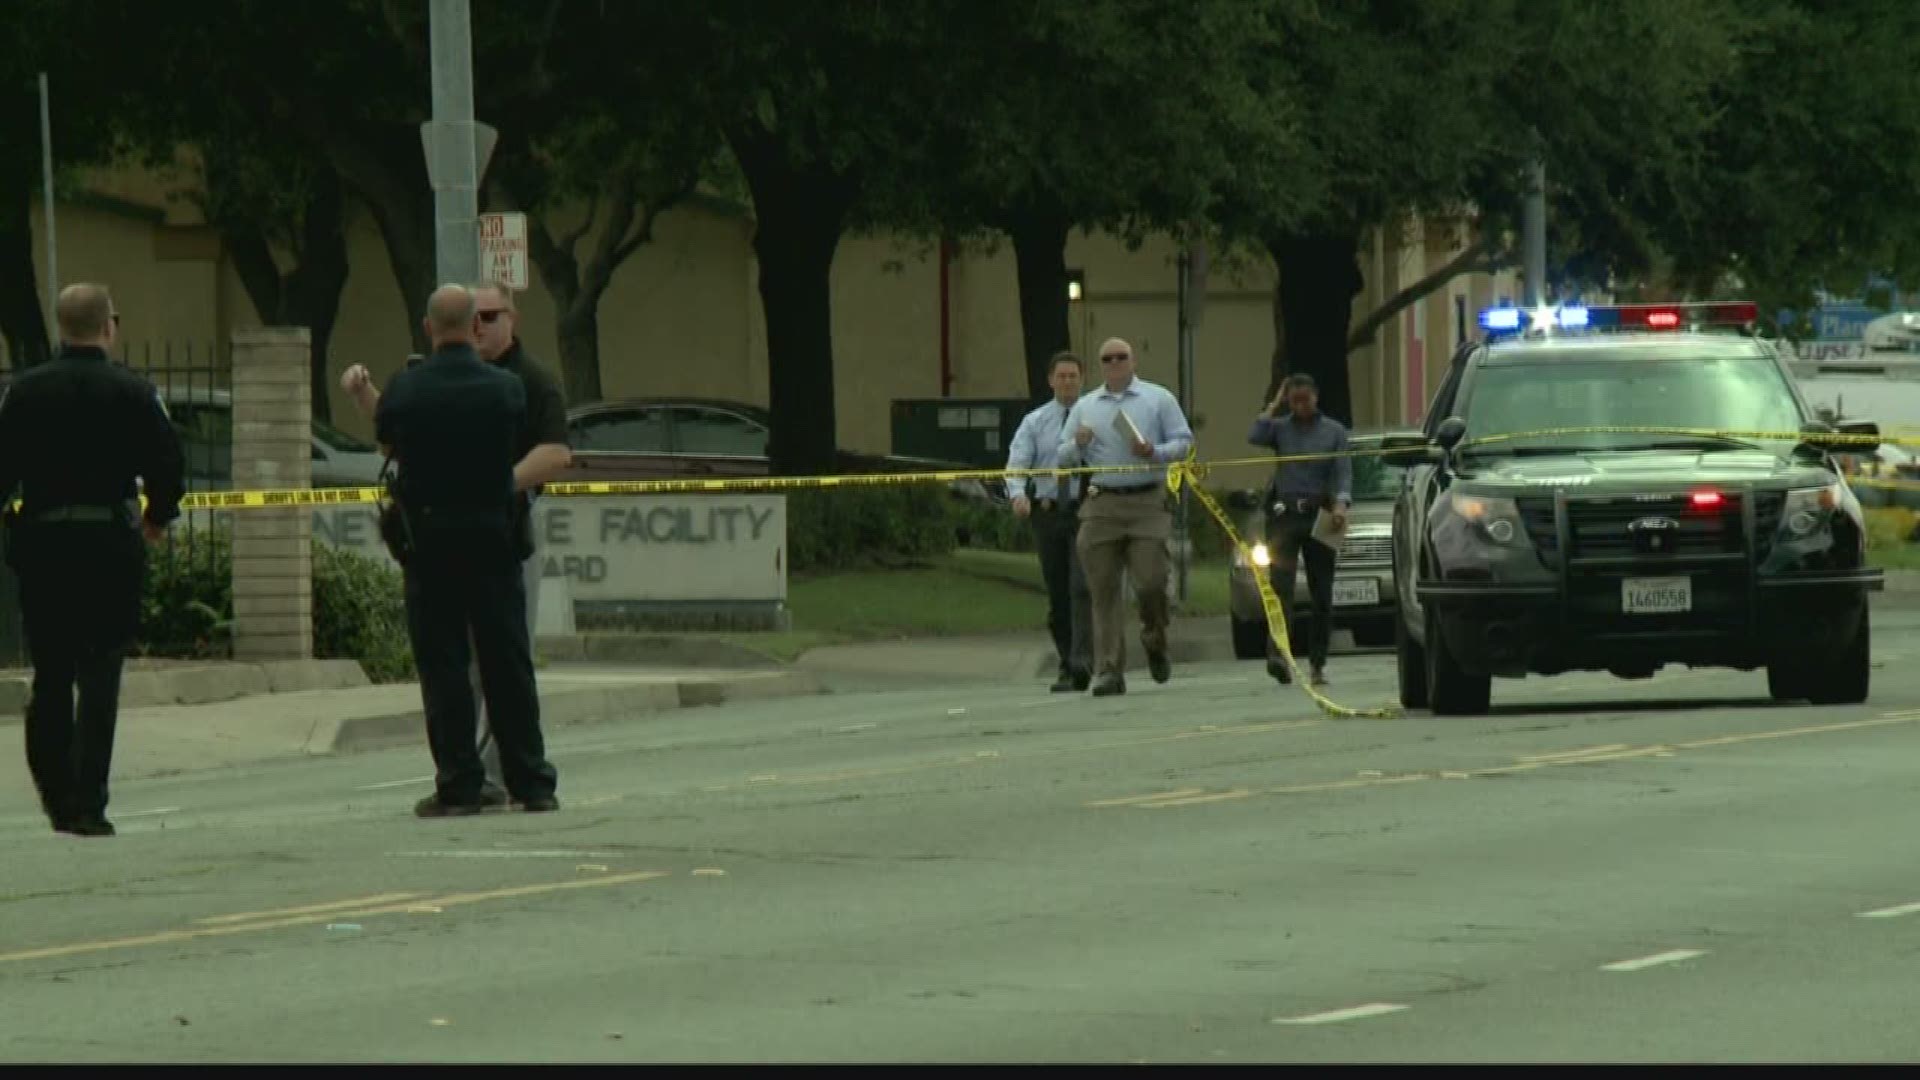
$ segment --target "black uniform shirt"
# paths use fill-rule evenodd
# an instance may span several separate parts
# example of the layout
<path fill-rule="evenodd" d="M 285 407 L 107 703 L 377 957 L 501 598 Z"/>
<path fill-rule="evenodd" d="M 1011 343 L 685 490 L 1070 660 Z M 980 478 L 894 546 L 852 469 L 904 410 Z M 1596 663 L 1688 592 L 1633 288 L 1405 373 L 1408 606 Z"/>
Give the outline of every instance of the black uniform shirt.
<path fill-rule="evenodd" d="M 453 345 L 438 350 L 423 363 L 403 369 L 380 399 L 375 418 L 377 441 L 390 449 L 400 468 L 403 499 L 414 510 L 438 509 L 484 513 L 511 513 L 515 504 L 513 474 L 526 429 L 527 399 L 521 380 L 481 360 L 471 345 Z"/>
<path fill-rule="evenodd" d="M 148 520 L 161 527 L 177 518 L 185 488 L 184 461 L 178 435 L 154 386 L 145 377 L 110 359 L 102 348 L 64 346 L 53 360 L 16 374 L 0 401 L 0 506 L 10 501 L 18 489 L 24 517 L 66 506 L 110 506 L 132 502 L 140 493 L 135 480 L 144 481 Z"/>
<path fill-rule="evenodd" d="M 544 366 L 527 356 L 520 342 L 517 338 L 497 362 L 497 366 L 520 379 L 525 391 L 527 403 L 527 422 L 519 450 L 522 457 L 539 444 L 568 444 L 567 411 L 563 391 L 553 374 Z"/>

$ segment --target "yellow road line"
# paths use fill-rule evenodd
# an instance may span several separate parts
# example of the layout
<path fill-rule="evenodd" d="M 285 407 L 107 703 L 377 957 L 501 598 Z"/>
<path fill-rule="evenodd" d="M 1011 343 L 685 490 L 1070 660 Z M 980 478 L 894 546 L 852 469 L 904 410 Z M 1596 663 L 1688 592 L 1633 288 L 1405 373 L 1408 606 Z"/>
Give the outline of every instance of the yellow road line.
<path fill-rule="evenodd" d="M 1656 757 L 1671 757 L 1678 751 L 1715 748 L 1768 740 L 1824 734 L 1920 722 L 1920 710 L 1909 710 L 1867 719 L 1736 734 L 1676 743 L 1635 746 L 1621 744 L 1521 758 L 1517 763 L 1469 770 L 1422 770 L 1390 776 L 1373 776 L 1290 785 L 1254 790 L 1240 788 L 1214 793 L 1189 794 L 1185 791 L 1115 798 L 1082 804 L 1089 808 L 1165 809 L 1237 800 L 1251 797 L 1308 794 L 1393 786 L 1433 780 L 1514 775 L 1544 768 L 1625 761 Z"/>
<path fill-rule="evenodd" d="M 266 931 L 324 922 L 337 918 L 403 914 L 425 906 L 441 908 L 493 900 L 641 882 L 671 876 L 669 871 L 641 871 L 615 875 L 449 895 L 418 903 L 404 902 L 361 908 L 348 908 L 260 921 L 165 931 L 146 935 L 96 940 L 0 954 L 0 964 L 59 958 Z"/>
<path fill-rule="evenodd" d="M 344 909 L 365 907 L 417 899 L 427 894 L 418 892 L 380 894 L 362 898 L 283 909 L 216 916 L 196 920 L 196 925 L 221 925 L 281 917 L 336 912 Z"/>
<path fill-rule="evenodd" d="M 1092 807 L 1105 807 L 1120 806 L 1200 794 L 1204 792 L 1204 788 L 1188 788 L 1174 791 L 1104 800 L 1085 804 Z"/>

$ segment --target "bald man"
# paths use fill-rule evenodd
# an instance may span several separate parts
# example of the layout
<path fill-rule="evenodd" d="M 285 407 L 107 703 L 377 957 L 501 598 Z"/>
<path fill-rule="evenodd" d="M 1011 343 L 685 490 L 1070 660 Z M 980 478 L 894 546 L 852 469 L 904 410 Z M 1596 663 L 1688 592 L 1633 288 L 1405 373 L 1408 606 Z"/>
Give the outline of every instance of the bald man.
<path fill-rule="evenodd" d="M 497 807 L 508 799 L 529 812 L 556 811 L 556 772 L 545 756 L 521 568 L 521 514 L 514 473 L 528 420 L 527 397 L 520 380 L 481 359 L 475 345 L 479 322 L 476 295 L 461 285 L 444 285 L 430 296 L 425 328 L 434 350 L 424 362 L 398 373 L 377 405 L 376 437 L 398 465 L 397 499 L 412 545 L 403 564 L 409 625 L 436 772 L 436 791 L 414 807 L 420 817 L 466 816 Z M 476 656 L 493 737 L 499 751 L 506 793 L 488 790 L 477 740 L 477 705 L 467 674 L 470 656 Z"/>
<path fill-rule="evenodd" d="M 1170 615 L 1167 592 L 1168 550 L 1172 521 L 1165 465 L 1186 458 L 1194 435 L 1174 396 L 1165 388 L 1136 377 L 1134 352 L 1126 341 L 1114 337 L 1099 349 L 1103 387 L 1078 399 L 1063 426 L 1058 459 L 1060 465 L 1116 469 L 1090 475 L 1076 542 L 1093 602 L 1094 651 L 1098 672 L 1092 691 L 1097 697 L 1125 693 L 1126 660 L 1122 574 L 1129 574 L 1136 590 L 1143 627 L 1142 640 L 1153 680 L 1165 684 L 1171 676 L 1167 634 Z"/>
<path fill-rule="evenodd" d="M 53 360 L 18 374 L 0 401 L 0 506 L 19 496 L 22 504 L 12 523 L 7 556 L 16 571 L 33 674 L 25 721 L 29 767 L 54 830 L 82 837 L 107 837 L 116 831 L 105 815 L 123 660 L 138 634 L 147 543 L 158 541 L 178 514 L 186 480 L 179 438 L 152 383 L 108 357 L 121 319 L 105 287 L 77 283 L 62 290 L 55 308 L 62 346 Z"/>

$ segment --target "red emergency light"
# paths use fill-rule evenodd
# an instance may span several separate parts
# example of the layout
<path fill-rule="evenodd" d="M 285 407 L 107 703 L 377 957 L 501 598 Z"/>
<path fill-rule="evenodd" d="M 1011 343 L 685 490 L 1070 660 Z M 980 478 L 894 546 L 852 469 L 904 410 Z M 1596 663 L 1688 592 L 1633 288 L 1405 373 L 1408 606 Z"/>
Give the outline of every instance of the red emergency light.
<path fill-rule="evenodd" d="M 1758 316 L 1757 304 L 1750 301 L 1728 301 L 1668 304 L 1634 304 L 1590 309 L 1590 320 L 1594 325 L 1609 324 L 1621 329 L 1643 328 L 1653 330 L 1671 330 L 1703 326 L 1740 327 L 1754 323 Z M 1604 310 L 1609 317 L 1593 318 Z"/>
<path fill-rule="evenodd" d="M 1691 496 L 1691 503 L 1694 508 L 1703 510 L 1720 508 L 1724 501 L 1723 495 L 1717 491 L 1696 491 Z"/>

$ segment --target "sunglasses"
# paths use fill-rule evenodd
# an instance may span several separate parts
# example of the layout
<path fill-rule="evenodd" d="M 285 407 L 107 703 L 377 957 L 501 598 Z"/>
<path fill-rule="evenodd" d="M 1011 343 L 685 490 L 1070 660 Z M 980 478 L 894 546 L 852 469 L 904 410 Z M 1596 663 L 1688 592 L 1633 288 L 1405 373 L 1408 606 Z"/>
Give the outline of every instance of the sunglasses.
<path fill-rule="evenodd" d="M 1100 359 L 1104 363 L 1114 363 L 1124 361 L 1130 358 L 1130 354 L 1124 353 L 1104 355 Z"/>
<path fill-rule="evenodd" d="M 508 309 L 492 309 L 478 311 L 477 316 L 481 322 L 489 325 L 494 323 L 504 314 L 506 314 Z"/>

